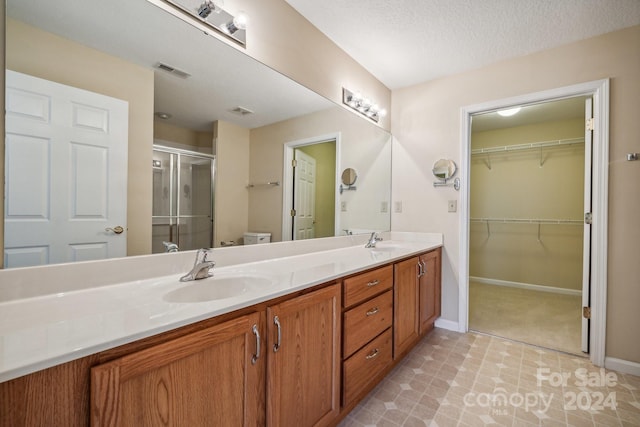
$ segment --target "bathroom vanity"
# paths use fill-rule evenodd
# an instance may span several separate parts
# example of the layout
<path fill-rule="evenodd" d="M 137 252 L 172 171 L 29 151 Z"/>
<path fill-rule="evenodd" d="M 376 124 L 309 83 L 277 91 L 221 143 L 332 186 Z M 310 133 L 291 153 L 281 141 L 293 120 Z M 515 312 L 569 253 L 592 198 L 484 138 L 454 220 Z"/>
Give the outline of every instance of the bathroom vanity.
<path fill-rule="evenodd" d="M 441 235 L 412 233 L 383 233 L 384 240 L 372 248 L 364 248 L 365 235 L 323 239 L 324 249 L 304 253 L 267 259 L 255 260 L 232 247 L 217 252 L 224 265 L 214 270 L 214 277 L 190 283 L 179 283 L 177 274 L 68 292 L 62 295 L 25 298 L 0 303 L 3 320 L 14 313 L 16 335 L 4 327 L 2 341 L 5 356 L 0 362 L 0 426 L 43 425 L 208 425 L 283 426 L 335 425 L 394 367 L 432 326 L 440 311 Z M 52 339 L 57 328 L 66 332 L 56 336 L 67 343 L 20 343 L 17 333 L 27 340 L 35 336 Z M 100 317 L 103 330 L 95 330 L 94 336 L 85 335 L 80 324 Z M 91 314 L 64 313 L 65 304 L 84 302 Z M 267 252 L 285 254 L 287 242 Z M 48 307 L 39 313 L 30 312 L 46 303 Z M 232 293 L 219 294 L 221 285 Z M 34 347 L 42 352 L 34 357 Z"/>

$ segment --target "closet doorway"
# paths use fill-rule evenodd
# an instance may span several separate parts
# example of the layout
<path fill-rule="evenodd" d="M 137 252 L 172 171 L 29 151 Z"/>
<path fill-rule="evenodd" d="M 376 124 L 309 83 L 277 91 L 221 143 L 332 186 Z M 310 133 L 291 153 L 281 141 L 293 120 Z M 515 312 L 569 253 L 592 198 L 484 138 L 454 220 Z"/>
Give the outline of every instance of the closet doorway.
<path fill-rule="evenodd" d="M 591 211 L 591 144 L 590 131 L 585 131 L 586 114 L 590 115 L 591 97 L 579 96 L 570 98 L 481 113 L 473 116 L 471 122 L 469 212 L 469 329 L 574 354 L 588 353 L 588 324 L 583 324 L 583 306 L 589 306 L 590 226 L 585 226 L 584 213 Z"/>

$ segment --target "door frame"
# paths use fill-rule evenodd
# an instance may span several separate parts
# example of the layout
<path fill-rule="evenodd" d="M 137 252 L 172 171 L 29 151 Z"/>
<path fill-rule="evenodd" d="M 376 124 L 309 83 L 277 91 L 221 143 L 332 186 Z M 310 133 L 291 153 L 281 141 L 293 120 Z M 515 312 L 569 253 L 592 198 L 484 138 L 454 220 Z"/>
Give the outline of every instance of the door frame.
<path fill-rule="evenodd" d="M 609 133 L 609 79 L 602 79 L 543 91 L 461 107 L 461 132 L 460 136 L 461 154 L 461 174 L 460 214 L 459 257 L 460 261 L 458 269 L 459 286 L 458 327 L 460 332 L 468 332 L 469 288 L 469 247 L 470 189 L 471 117 L 475 114 L 494 111 L 521 105 L 537 103 L 579 96 L 589 96 L 593 98 L 594 129 L 593 133 L 592 196 L 591 263 L 591 320 L 589 345 L 591 362 L 597 366 L 604 366 L 605 356 L 607 288 L 608 188 Z"/>
<path fill-rule="evenodd" d="M 284 143 L 283 180 L 283 190 L 282 229 L 282 241 L 292 241 L 291 231 L 293 221 L 289 213 L 293 202 L 293 169 L 290 165 L 294 157 L 294 152 L 295 148 L 333 141 L 335 141 L 336 146 L 335 165 L 335 182 L 339 184 L 341 158 L 340 160 L 341 144 L 341 132 L 336 132 L 288 142 Z M 334 221 L 334 235 L 339 235 L 340 226 L 339 193 L 334 189 L 335 206 Z"/>

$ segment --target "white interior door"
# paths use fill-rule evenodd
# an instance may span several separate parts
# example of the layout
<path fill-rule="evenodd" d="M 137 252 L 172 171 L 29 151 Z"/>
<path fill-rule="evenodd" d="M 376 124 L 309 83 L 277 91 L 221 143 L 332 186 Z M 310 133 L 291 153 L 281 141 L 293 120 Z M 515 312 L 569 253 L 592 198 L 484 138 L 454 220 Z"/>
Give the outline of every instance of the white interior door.
<path fill-rule="evenodd" d="M 585 128 L 585 147 L 584 204 L 585 217 L 592 212 L 592 139 L 593 129 L 591 124 L 593 115 L 592 97 L 585 100 L 585 118 L 588 125 Z M 591 259 L 591 225 L 590 221 L 585 220 L 583 236 L 583 273 L 582 296 L 582 307 L 590 307 Z M 590 319 L 583 315 L 582 320 L 582 352 L 589 353 L 589 335 Z"/>
<path fill-rule="evenodd" d="M 6 106 L 5 169 L 6 173 L 5 206 L 5 267 L 17 267 L 126 256 L 127 147 L 128 143 L 128 102 L 27 75 L 7 70 L 6 77 Z M 121 226 L 124 231 L 119 234 L 108 230 Z"/>
<path fill-rule="evenodd" d="M 299 150 L 295 150 L 295 158 L 296 162 L 294 186 L 294 205 L 295 213 L 293 221 L 294 236 L 294 240 L 310 239 L 315 237 L 315 201 L 316 179 L 316 160 L 312 157 Z"/>

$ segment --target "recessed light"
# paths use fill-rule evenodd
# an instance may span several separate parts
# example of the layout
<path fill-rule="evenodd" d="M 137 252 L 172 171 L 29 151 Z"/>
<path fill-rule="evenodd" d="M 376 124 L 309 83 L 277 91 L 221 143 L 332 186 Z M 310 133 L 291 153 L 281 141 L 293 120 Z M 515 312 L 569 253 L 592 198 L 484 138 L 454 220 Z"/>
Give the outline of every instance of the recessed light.
<path fill-rule="evenodd" d="M 172 116 L 171 114 L 163 112 L 155 112 L 155 115 L 159 118 L 165 120 L 167 120 L 171 118 Z"/>

